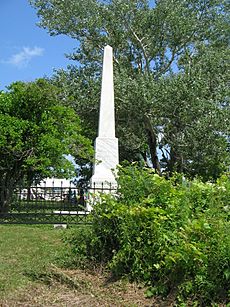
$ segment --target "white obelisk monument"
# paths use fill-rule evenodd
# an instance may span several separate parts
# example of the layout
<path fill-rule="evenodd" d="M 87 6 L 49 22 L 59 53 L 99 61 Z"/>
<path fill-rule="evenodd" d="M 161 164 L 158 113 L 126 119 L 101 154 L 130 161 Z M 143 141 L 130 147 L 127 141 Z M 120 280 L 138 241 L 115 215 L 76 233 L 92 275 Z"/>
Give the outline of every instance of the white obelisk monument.
<path fill-rule="evenodd" d="M 99 123 L 98 136 L 95 141 L 95 160 L 93 172 L 93 175 L 91 179 L 91 186 L 94 186 L 98 188 L 102 187 L 102 183 L 104 187 L 112 185 L 113 187 L 117 186 L 114 174 L 112 170 L 115 169 L 119 162 L 118 145 L 118 140 L 115 136 L 115 121 L 114 98 L 113 68 L 113 54 L 112 47 L 107 45 L 104 50 L 102 81 L 100 108 Z"/>

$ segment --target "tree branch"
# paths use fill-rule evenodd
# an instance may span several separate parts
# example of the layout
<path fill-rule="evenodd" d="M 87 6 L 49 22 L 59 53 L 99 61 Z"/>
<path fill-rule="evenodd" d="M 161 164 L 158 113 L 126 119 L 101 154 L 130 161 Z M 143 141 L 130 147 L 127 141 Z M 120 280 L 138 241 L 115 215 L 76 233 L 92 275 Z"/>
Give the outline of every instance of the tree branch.
<path fill-rule="evenodd" d="M 146 51 L 146 49 L 147 45 L 145 45 L 141 42 L 143 41 L 145 37 L 139 38 L 135 31 L 130 27 L 130 30 L 133 35 L 139 44 L 142 50 L 142 51 L 145 61 L 146 66 L 145 66 L 148 73 L 149 75 L 150 73 L 150 69 L 148 57 Z"/>

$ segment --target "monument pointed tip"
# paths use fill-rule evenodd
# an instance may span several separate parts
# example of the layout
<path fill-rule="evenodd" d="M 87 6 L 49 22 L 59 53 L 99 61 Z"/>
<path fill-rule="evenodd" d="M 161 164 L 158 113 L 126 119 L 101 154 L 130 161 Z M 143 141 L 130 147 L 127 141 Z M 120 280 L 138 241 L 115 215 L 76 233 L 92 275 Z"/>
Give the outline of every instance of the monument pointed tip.
<path fill-rule="evenodd" d="M 107 44 L 105 47 L 105 48 L 109 48 L 112 49 L 112 47 L 111 46 Z"/>

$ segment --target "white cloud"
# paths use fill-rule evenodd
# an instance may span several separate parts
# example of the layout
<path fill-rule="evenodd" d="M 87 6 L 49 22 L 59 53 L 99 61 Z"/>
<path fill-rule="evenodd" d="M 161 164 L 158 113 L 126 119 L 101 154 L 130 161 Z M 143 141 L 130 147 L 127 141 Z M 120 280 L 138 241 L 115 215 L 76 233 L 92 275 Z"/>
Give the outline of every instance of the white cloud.
<path fill-rule="evenodd" d="M 27 66 L 32 59 L 33 58 L 38 56 L 42 56 L 44 52 L 44 49 L 39 47 L 32 47 L 34 48 L 27 47 L 23 47 L 21 51 L 17 53 L 12 55 L 7 61 L 1 61 L 7 64 L 10 64 L 17 67 L 18 68 L 23 68 L 27 67 Z"/>

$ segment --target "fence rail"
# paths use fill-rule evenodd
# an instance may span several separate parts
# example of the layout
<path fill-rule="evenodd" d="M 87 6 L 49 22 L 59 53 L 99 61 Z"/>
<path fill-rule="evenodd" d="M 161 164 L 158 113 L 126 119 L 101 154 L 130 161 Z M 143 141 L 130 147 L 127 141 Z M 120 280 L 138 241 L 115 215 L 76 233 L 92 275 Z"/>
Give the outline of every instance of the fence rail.
<path fill-rule="evenodd" d="M 58 186 L 40 186 L 38 185 L 25 188 L 26 187 L 17 187 L 11 196 L 7 211 L 0 210 L 0 224 L 71 224 L 90 223 L 90 210 L 92 207 L 95 198 L 92 196 L 97 192 L 112 193 L 115 189 L 110 185 L 103 186 L 103 184 L 99 187 L 95 185 L 85 188 L 72 185 L 68 187 Z"/>

